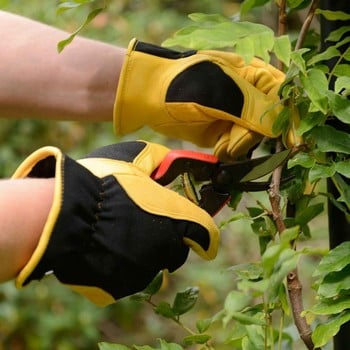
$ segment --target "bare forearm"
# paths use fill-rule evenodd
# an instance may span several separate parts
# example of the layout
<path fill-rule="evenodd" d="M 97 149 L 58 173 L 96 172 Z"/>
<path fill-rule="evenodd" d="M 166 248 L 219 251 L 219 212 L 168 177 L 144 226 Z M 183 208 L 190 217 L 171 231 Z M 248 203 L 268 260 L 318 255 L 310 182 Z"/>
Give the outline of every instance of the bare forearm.
<path fill-rule="evenodd" d="M 124 58 L 125 50 L 111 45 L 78 37 L 59 54 L 56 49 L 57 43 L 68 36 L 66 32 L 19 16 L 0 11 L 0 35 L 2 42 L 0 73 L 0 118 L 37 118 L 71 120 L 88 120 L 93 121 L 112 120 L 113 106 L 119 75 Z"/>
<path fill-rule="evenodd" d="M 19 179 L 15 180 L 0 180 L 0 205 L 1 209 L 0 214 L 0 283 L 14 278 L 27 262 L 31 256 L 38 242 L 50 209 L 53 197 L 54 179 Z"/>

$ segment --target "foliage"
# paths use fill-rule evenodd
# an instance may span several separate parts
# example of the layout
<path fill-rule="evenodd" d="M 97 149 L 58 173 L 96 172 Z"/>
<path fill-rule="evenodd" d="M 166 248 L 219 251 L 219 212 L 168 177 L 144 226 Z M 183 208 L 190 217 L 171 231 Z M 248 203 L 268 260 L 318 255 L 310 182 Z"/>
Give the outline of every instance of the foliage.
<path fill-rule="evenodd" d="M 291 129 L 295 137 L 302 137 L 303 143 L 296 145 L 285 172 L 294 176 L 292 181 L 281 186 L 281 212 L 286 229 L 280 230 L 276 222 L 276 216 L 267 194 L 243 196 L 238 212 L 226 211 L 222 217 L 222 229 L 229 232 L 232 242 L 227 238 L 221 249 L 226 253 L 203 272 L 203 267 L 196 268 L 196 261 L 182 269 L 188 276 L 173 286 L 166 276 L 159 275 L 146 290 L 127 301 L 120 301 L 115 310 L 99 310 L 58 289 L 56 299 L 42 303 L 40 323 L 34 327 L 35 316 L 29 301 L 40 302 L 40 287 L 35 287 L 20 298 L 9 285 L 4 287 L 0 315 L 2 319 L 11 314 L 11 323 L 6 331 L 0 322 L 1 334 L 11 334 L 6 339 L 17 339 L 21 331 L 28 339 L 24 341 L 26 348 L 44 349 L 47 343 L 61 349 L 92 347 L 82 342 L 98 342 L 100 325 L 104 323 L 133 323 L 141 309 L 148 319 L 146 332 L 152 334 L 152 326 L 159 339 L 157 344 L 128 346 L 119 344 L 121 336 L 103 341 L 98 344 L 100 350 L 157 349 L 178 350 L 195 345 L 208 349 L 292 349 L 298 337 L 292 325 L 293 304 L 287 283 L 292 274 L 302 265 L 307 280 L 314 278 L 314 292 L 306 302 L 311 305 L 302 314 L 313 327 L 312 340 L 315 346 L 325 346 L 338 331 L 340 326 L 349 320 L 349 245 L 346 243 L 327 253 L 316 241 L 322 224 L 317 224 L 325 214 L 325 201 L 330 200 L 348 217 L 350 209 L 349 168 L 350 138 L 346 131 L 350 122 L 350 108 L 348 96 L 350 91 L 349 66 L 342 61 L 350 59 L 348 26 L 341 27 L 327 38 L 328 48 L 319 54 L 320 39 L 317 33 L 301 30 L 299 36 L 304 42 L 304 46 L 295 41 L 295 34 L 286 33 L 276 36 L 271 27 L 251 21 L 250 14 L 267 6 L 275 6 L 272 0 L 244 0 L 239 16 L 229 18 L 217 12 L 213 1 L 149 1 L 143 8 L 139 1 L 123 1 L 118 5 L 111 1 L 75 0 L 70 2 L 61 1 L 56 9 L 59 15 L 58 20 L 48 19 L 49 11 L 42 11 L 43 21 L 64 24 L 75 18 L 69 26 L 71 35 L 57 47 L 60 51 L 79 33 L 102 33 L 111 41 L 126 42 L 135 33 L 145 36 L 141 39 L 159 42 L 163 39 L 166 46 L 201 49 L 223 49 L 241 54 L 247 63 L 256 55 L 266 62 L 282 62 L 287 77 L 279 92 L 284 107 L 274 125 L 274 131 L 282 135 L 281 140 L 286 146 L 286 138 Z M 36 142 L 55 143 L 69 151 L 78 153 L 108 142 L 117 141 L 110 131 L 110 125 L 105 126 L 41 122 L 17 121 L 0 125 L 4 144 L 0 158 L 7 168 L 13 168 L 28 152 L 37 147 Z M 311 4 L 309 0 L 289 0 L 287 16 L 291 16 Z M 181 333 L 165 332 L 162 320 L 157 330 L 155 326 L 159 315 L 180 328 Z M 348 20 L 346 13 L 316 10 L 318 14 L 332 20 Z M 129 27 L 121 18 L 121 13 L 135 28 L 133 32 L 111 29 L 109 14 L 118 24 L 118 28 Z M 324 190 L 325 179 L 330 179 L 339 191 L 339 198 L 334 198 Z M 144 22 L 157 16 L 167 20 L 154 26 Z M 297 110 L 300 117 L 300 125 L 291 125 L 290 118 Z M 49 318 L 44 309 L 59 310 L 60 317 Z M 69 335 L 58 346 L 54 338 L 65 332 Z M 141 138 L 161 137 L 144 129 Z M 106 24 L 100 28 L 97 19 L 108 17 Z M 331 69 L 324 63 L 331 59 L 336 62 Z M 45 341 L 34 337 L 35 332 L 45 335 Z M 238 239 L 239 226 L 243 228 L 244 238 Z M 193 10 L 188 20 L 184 20 L 182 14 Z M 188 286 L 188 281 L 195 281 L 202 286 Z M 170 33 L 178 27 L 184 27 L 169 38 Z M 142 304 L 149 305 L 152 312 L 147 311 Z M 139 327 L 137 341 L 142 341 Z M 231 207 L 235 211 L 238 205 L 236 201 Z M 247 254 L 249 247 L 256 254 Z M 175 142 L 164 138 L 163 143 Z M 291 205 L 295 212 L 286 211 Z M 88 314 L 90 318 L 88 323 L 84 318 Z M 245 228 L 250 224 L 250 234 Z M 207 287 L 211 279 L 213 287 Z M 266 147 L 257 151 L 266 152 Z M 172 290 L 181 290 L 173 295 Z"/>
<path fill-rule="evenodd" d="M 319 324 L 316 328 L 313 334 L 314 345 L 320 347 L 327 343 L 339 330 L 342 325 L 350 320 L 349 304 L 350 286 L 350 260 L 349 256 L 350 242 L 344 242 L 332 250 L 324 257 L 315 271 L 313 276 L 317 278 L 315 282 L 315 288 L 317 289 L 318 299 L 317 303 L 310 309 L 304 312 L 319 315 L 329 315 L 327 322 Z"/>
<path fill-rule="evenodd" d="M 233 20 L 217 14 L 192 13 L 189 17 L 193 23 L 175 33 L 173 37 L 166 40 L 163 45 L 197 49 L 218 49 L 233 50 L 244 57 L 248 64 L 255 55 L 268 63 L 273 55 L 285 66 L 286 78 L 280 89 L 280 95 L 283 109 L 274 125 L 274 133 L 282 135 L 281 141 L 287 147 L 287 134 L 293 132 L 295 141 L 302 138 L 302 144 L 295 144 L 296 153 L 288 162 L 287 172 L 293 175 L 295 180 L 283 187 L 282 194 L 285 208 L 294 207 L 294 214 L 288 216 L 285 210 L 273 206 L 274 199 L 270 197 L 272 210 L 257 201 L 257 206 L 247 208 L 251 227 L 259 239 L 261 258 L 258 262 L 234 266 L 231 270 L 236 277 L 237 287 L 229 292 L 221 309 L 211 318 L 198 321 L 196 331 L 187 330 L 191 334 L 183 339 L 183 345 L 201 344 L 210 349 L 215 347 L 215 334 L 207 333 L 213 323 L 220 322 L 225 329 L 230 327 L 231 331 L 224 342 L 238 349 L 291 349 L 293 338 L 285 329 L 285 317 L 293 313 L 295 322 L 306 346 L 310 348 L 325 346 L 339 330 L 341 325 L 350 320 L 349 305 L 349 244 L 344 244 L 326 254 L 323 250 L 311 247 L 298 248 L 298 242 L 311 237 L 310 222 L 325 211 L 319 184 L 323 179 L 331 179 L 339 192 L 339 198 L 329 198 L 349 217 L 350 202 L 348 178 L 349 168 L 350 137 L 346 129 L 350 121 L 350 104 L 349 99 L 350 85 L 348 65 L 341 63 L 350 60 L 349 35 L 350 28 L 345 26 L 331 33 L 327 39 L 328 47 L 321 53 L 312 52 L 319 42 L 312 42 L 309 47 L 299 45 L 308 34 L 303 27 L 297 46 L 286 33 L 277 37 L 271 29 L 261 24 Z M 300 256 L 324 256 L 314 275 L 318 302 L 301 316 L 298 311 L 302 306 L 302 301 L 293 290 Z M 303 332 L 309 329 L 304 317 L 311 314 L 318 315 L 329 315 L 328 322 L 316 324 L 311 340 L 303 338 Z M 180 324 L 180 314 L 166 301 L 154 306 L 155 312 Z M 341 12 L 323 11 L 318 9 L 317 13 L 331 20 L 348 20 L 350 15 Z M 269 1 L 247 1 L 242 4 L 243 12 Z M 290 11 L 310 2 L 288 1 Z M 300 115 L 300 122 L 296 124 L 290 123 L 294 114 Z M 275 217 L 283 214 L 283 230 Z M 324 62 L 331 59 L 336 60 L 334 66 L 330 68 Z M 183 301 L 192 305 L 192 299 Z M 337 127 L 341 123 L 345 129 Z M 162 343 L 161 348 L 169 346 Z"/>

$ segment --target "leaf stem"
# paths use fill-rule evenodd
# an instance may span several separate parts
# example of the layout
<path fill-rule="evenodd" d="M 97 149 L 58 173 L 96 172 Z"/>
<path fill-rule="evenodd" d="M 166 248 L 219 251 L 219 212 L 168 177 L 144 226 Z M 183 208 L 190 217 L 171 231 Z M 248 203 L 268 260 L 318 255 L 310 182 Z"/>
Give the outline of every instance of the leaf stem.
<path fill-rule="evenodd" d="M 332 79 L 336 68 L 338 64 L 340 64 L 344 58 L 346 54 L 350 51 L 350 47 L 348 47 L 339 57 L 329 73 L 328 78 L 329 79 L 327 79 L 330 84 L 331 79 Z"/>
<path fill-rule="evenodd" d="M 183 329 L 191 335 L 195 335 L 197 333 L 195 332 L 186 326 L 180 321 L 179 317 L 168 317 L 168 319 L 170 319 L 177 324 Z M 157 304 L 152 301 L 150 297 L 149 299 L 145 300 L 154 310 L 157 306 Z"/>
<path fill-rule="evenodd" d="M 283 310 L 281 310 L 280 324 L 279 329 L 278 343 L 277 350 L 282 350 L 282 338 L 284 326 L 284 315 L 285 315 Z"/>

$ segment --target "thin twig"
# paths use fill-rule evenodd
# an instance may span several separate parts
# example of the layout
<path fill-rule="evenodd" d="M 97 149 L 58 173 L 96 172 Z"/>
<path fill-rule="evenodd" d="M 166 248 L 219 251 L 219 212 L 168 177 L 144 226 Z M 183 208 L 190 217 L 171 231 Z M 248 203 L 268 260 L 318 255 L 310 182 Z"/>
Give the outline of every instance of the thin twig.
<path fill-rule="evenodd" d="M 296 50 L 300 49 L 303 45 L 305 38 L 310 26 L 315 14 L 316 9 L 317 9 L 319 4 L 319 0 L 313 0 L 311 4 L 307 15 L 305 21 L 304 21 L 299 35 L 297 41 L 295 48 L 295 50 Z"/>
<path fill-rule="evenodd" d="M 278 26 L 278 34 L 279 36 L 284 35 L 287 31 L 287 23 L 286 4 L 286 0 L 281 0 L 278 4 L 279 9 L 279 13 L 278 18 L 279 19 Z"/>
<path fill-rule="evenodd" d="M 287 23 L 286 4 L 286 0 L 280 0 L 280 2 L 277 2 L 279 10 L 278 17 L 279 21 L 278 22 L 278 36 L 284 35 L 286 33 L 287 29 Z M 277 63 L 277 68 L 281 70 L 283 70 L 283 62 L 279 60 Z"/>
<path fill-rule="evenodd" d="M 273 219 L 276 224 L 278 232 L 282 233 L 286 228 L 283 218 L 280 206 L 280 185 L 282 173 L 282 166 L 278 166 L 273 172 L 269 192 L 269 197 L 272 210 Z M 277 140 L 276 145 L 276 153 L 280 152 L 283 148 L 282 142 L 279 140 Z"/>

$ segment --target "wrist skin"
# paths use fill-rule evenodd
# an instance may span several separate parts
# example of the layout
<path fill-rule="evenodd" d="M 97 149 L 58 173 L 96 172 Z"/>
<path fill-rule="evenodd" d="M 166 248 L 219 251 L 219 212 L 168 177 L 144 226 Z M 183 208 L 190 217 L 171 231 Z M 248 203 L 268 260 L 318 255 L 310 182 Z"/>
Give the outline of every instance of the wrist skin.
<path fill-rule="evenodd" d="M 53 198 L 54 186 L 54 179 L 32 179 L 0 180 L 0 206 L 2 209 L 0 212 L 0 254 L 1 258 L 0 271 L 0 282 L 4 282 L 15 278 L 32 255 L 37 245 L 49 212 Z"/>

